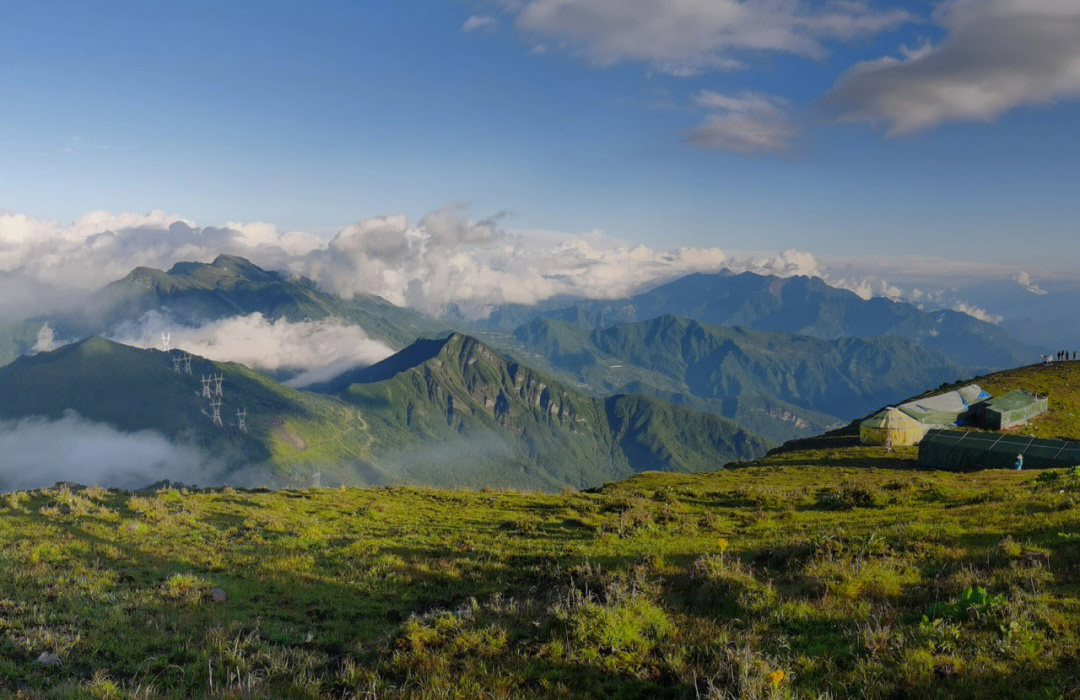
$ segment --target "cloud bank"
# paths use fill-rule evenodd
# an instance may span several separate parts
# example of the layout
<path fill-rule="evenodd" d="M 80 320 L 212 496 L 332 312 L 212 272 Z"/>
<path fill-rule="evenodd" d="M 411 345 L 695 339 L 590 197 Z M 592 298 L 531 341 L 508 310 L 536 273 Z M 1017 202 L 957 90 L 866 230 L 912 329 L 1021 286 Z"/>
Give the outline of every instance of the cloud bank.
<path fill-rule="evenodd" d="M 713 272 L 725 268 L 782 275 L 819 274 L 813 256 L 797 251 L 769 254 L 726 251 L 716 247 L 659 248 L 630 244 L 598 232 L 577 235 L 540 231 L 506 231 L 500 215 L 479 219 L 470 218 L 464 205 L 448 205 L 411 224 L 404 216 L 375 217 L 355 223 L 328 239 L 301 232 L 279 232 L 273 225 L 231 223 L 222 227 L 200 227 L 185 219 L 156 212 L 146 216 L 93 213 L 68 224 L 11 214 L 0 215 L 0 271 L 16 272 L 21 284 L 48 285 L 65 290 L 60 298 L 85 298 L 79 292 L 100 288 L 140 265 L 165 269 L 180 261 L 210 261 L 222 253 L 242 255 L 261 266 L 307 276 L 338 295 L 375 294 L 399 304 L 437 315 L 454 306 L 474 317 L 501 303 L 531 304 L 560 295 L 611 298 L 626 296 L 645 287 L 693 272 Z"/>
<path fill-rule="evenodd" d="M 179 326 L 157 312 L 150 312 L 137 321 L 123 324 L 115 330 L 113 339 L 137 347 L 155 347 L 161 332 L 170 332 L 172 347 L 216 361 L 236 362 L 256 369 L 287 372 L 295 375 L 285 383 L 299 387 L 327 380 L 352 367 L 372 364 L 391 355 L 394 351 L 382 342 L 372 339 L 360 328 L 335 319 L 312 321 L 290 322 L 283 318 L 271 321 L 258 313 L 213 321 L 196 328 Z"/>
<path fill-rule="evenodd" d="M 48 299 L 60 308 L 86 299 L 86 292 L 125 276 L 136 264 L 165 269 L 180 261 L 210 261 L 222 253 L 243 255 L 264 268 L 284 270 L 313 279 L 321 287 L 345 298 L 368 293 L 437 316 L 451 310 L 476 318 L 505 303 L 533 304 L 557 297 L 622 298 L 686 274 L 727 270 L 784 276 L 813 275 L 866 297 L 883 296 L 950 308 L 965 300 L 939 293 L 965 279 L 1014 279 L 1033 292 L 1039 286 L 1015 268 L 924 257 L 817 259 L 807 252 L 755 253 L 708 247 L 661 248 L 628 243 L 597 231 L 581 234 L 503 228 L 503 214 L 473 219 L 464 205 L 456 204 L 436 210 L 415 223 L 400 215 L 364 219 L 327 238 L 301 232 L 281 232 L 268 223 L 230 223 L 221 227 L 202 227 L 181 218 L 154 212 L 146 216 L 93 213 L 68 224 L 10 214 L 0 215 L 0 286 L 6 283 L 15 300 L 37 299 L 35 304 L 0 306 L 0 319 L 41 312 Z M 271 342 L 293 347 L 294 371 L 311 371 L 350 362 L 362 364 L 377 360 L 386 347 L 327 322 L 297 326 L 247 317 L 233 327 L 213 326 L 192 334 L 191 342 L 216 359 L 230 359 L 266 368 L 282 368 L 285 360 L 235 348 L 224 338 L 249 338 L 249 347 Z M 759 111 L 771 102 L 767 96 L 703 93 L 700 101 L 716 109 Z M 326 357 L 309 358 L 297 349 L 304 338 L 326 347 Z M 139 341 L 142 330 L 128 329 L 124 342 Z M 57 339 L 37 338 L 42 348 Z"/>
<path fill-rule="evenodd" d="M 1046 104 L 1080 95 L 1080 4 L 1072 0 L 948 0 L 936 8 L 932 19 L 948 33 L 941 43 L 903 51 L 899 57 L 886 57 L 856 64 L 844 74 L 824 99 L 824 104 L 838 122 L 882 122 L 893 135 L 924 130 L 947 121 L 989 121 L 1018 106 Z"/>
<path fill-rule="evenodd" d="M 134 489 L 165 479 L 199 485 L 215 483 L 221 466 L 196 447 L 174 444 L 155 431 L 120 432 L 105 424 L 88 421 L 69 410 L 59 421 L 36 417 L 12 421 L 0 421 L 0 491 L 22 490 L 50 486 L 59 481 L 69 481 L 82 484 Z"/>

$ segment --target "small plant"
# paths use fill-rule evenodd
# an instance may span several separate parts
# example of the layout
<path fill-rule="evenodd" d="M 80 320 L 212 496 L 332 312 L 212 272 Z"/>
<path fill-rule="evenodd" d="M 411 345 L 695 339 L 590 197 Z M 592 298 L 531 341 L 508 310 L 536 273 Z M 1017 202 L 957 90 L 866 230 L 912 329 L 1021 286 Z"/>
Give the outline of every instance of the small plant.
<path fill-rule="evenodd" d="M 1045 470 L 1036 475 L 1036 489 L 1072 492 L 1080 492 L 1080 465 L 1072 468 Z"/>
<path fill-rule="evenodd" d="M 850 510 L 854 508 L 871 508 L 880 505 L 878 497 L 870 490 L 860 487 L 845 486 L 839 489 L 820 489 L 817 493 L 817 507 L 828 510 Z"/>
<path fill-rule="evenodd" d="M 932 619 L 939 618 L 945 618 L 957 621 L 963 621 L 973 618 L 978 619 L 986 616 L 1001 606 L 1004 602 L 1003 597 L 991 595 L 981 586 L 966 588 L 958 600 L 950 603 L 935 603 L 928 608 L 925 617 Z"/>

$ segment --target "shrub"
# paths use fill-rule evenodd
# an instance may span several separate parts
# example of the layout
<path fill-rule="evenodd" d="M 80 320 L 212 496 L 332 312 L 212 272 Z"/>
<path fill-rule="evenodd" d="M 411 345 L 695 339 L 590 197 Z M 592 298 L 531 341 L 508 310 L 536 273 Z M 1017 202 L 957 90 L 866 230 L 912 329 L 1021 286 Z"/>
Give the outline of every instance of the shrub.
<path fill-rule="evenodd" d="M 828 510 L 849 510 L 855 508 L 867 508 L 880 506 L 880 502 L 876 494 L 866 488 L 847 486 L 838 489 L 819 489 L 817 493 L 817 507 Z"/>

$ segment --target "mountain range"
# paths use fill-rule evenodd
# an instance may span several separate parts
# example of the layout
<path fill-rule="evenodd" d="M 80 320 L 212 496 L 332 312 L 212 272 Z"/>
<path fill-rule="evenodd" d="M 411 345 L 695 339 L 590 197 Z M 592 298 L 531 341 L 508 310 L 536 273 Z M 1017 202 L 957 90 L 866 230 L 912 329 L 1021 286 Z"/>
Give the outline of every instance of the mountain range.
<path fill-rule="evenodd" d="M 169 439 L 205 450 L 220 466 L 215 481 L 243 480 L 287 484 L 308 483 L 316 470 L 330 482 L 373 484 L 411 483 L 453 487 L 488 486 L 550 490 L 594 486 L 645 470 L 700 471 L 763 454 L 769 443 L 725 419 L 645 397 L 624 395 L 601 399 L 583 394 L 505 358 L 473 338 L 453 333 L 443 339 L 420 341 L 357 376 L 345 377 L 317 393 L 291 389 L 239 365 L 192 358 L 192 374 L 172 369 L 173 354 L 135 348 L 95 337 L 32 356 L 22 357 L 0 370 L 0 419 L 59 418 L 68 410 L 121 431 L 155 431 Z M 200 395 L 202 376 L 222 375 L 222 426 L 214 425 L 210 401 Z M 235 411 L 246 411 L 247 432 L 240 431 Z"/>
<path fill-rule="evenodd" d="M 591 330 L 563 321 L 539 317 L 495 341 L 509 353 L 569 381 L 579 383 L 598 393 L 629 392 L 646 394 L 722 415 L 776 442 L 816 433 L 916 391 L 970 375 L 973 369 L 956 364 L 942 354 L 895 336 L 827 340 L 794 334 L 719 327 L 669 315 L 647 320 Z"/>
<path fill-rule="evenodd" d="M 1038 352 L 1017 340 L 996 325 L 961 312 L 950 310 L 925 311 L 910 303 L 879 297 L 864 299 L 853 292 L 830 286 L 819 277 L 784 277 L 723 271 L 714 274 L 694 273 L 623 300 L 563 300 L 536 307 L 509 305 L 499 307 L 477 324 L 480 329 L 507 333 L 538 316 L 558 320 L 589 329 L 671 315 L 717 326 L 736 326 L 753 330 L 789 333 L 825 339 L 896 336 L 939 352 L 961 366 L 1004 369 L 1037 360 Z"/>
<path fill-rule="evenodd" d="M 209 263 L 183 262 L 166 271 L 140 267 L 89 297 L 83 312 L 42 317 L 0 329 L 0 373 L 0 418 L 59 417 L 67 410 L 125 431 L 154 430 L 171 440 L 192 443 L 219 460 L 225 473 L 250 463 L 285 484 L 307 479 L 314 470 L 344 481 L 554 489 L 591 486 L 647 469 L 696 471 L 755 454 L 790 439 L 815 435 L 896 400 L 997 364 L 1020 365 L 1031 351 L 996 326 L 954 311 L 929 312 L 885 299 L 865 299 L 815 278 L 781 278 L 749 274 L 690 275 L 622 301 L 562 300 L 533 307 L 503 306 L 481 321 L 466 322 L 452 314 L 438 320 L 367 294 L 344 300 L 300 276 L 263 269 L 242 258 L 223 255 Z M 102 340 L 149 314 L 189 327 L 252 313 L 290 322 L 331 319 L 357 327 L 398 353 L 369 367 L 356 367 L 303 391 L 277 383 L 278 374 L 195 357 L 192 375 L 172 373 L 170 355 Z M 225 376 L 225 423 L 239 407 L 252 411 L 247 434 L 211 425 L 197 379 L 204 373 Z M 32 355 L 45 324 L 68 346 Z M 472 328 L 469 336 L 449 330 L 453 326 Z"/>

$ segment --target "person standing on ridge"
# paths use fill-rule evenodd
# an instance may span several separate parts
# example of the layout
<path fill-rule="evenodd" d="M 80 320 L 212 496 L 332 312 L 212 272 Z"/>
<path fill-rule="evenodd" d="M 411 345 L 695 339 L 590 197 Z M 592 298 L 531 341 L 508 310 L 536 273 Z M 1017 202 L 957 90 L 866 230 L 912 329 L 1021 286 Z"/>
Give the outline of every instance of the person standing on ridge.
<path fill-rule="evenodd" d="M 1022 470 L 1023 466 L 1023 453 L 1017 455 L 1015 466 L 1015 469 L 1018 471 Z"/>

